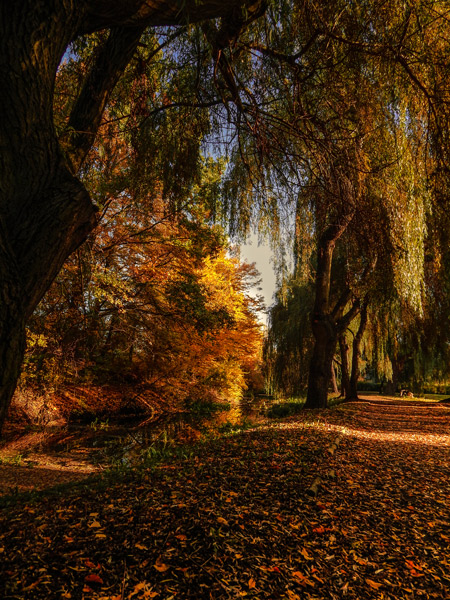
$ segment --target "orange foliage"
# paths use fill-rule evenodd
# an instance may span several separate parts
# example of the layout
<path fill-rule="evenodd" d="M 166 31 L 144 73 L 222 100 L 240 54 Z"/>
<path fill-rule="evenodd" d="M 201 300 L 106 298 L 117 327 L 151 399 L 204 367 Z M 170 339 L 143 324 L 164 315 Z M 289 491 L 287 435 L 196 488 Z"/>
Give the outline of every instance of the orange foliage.
<path fill-rule="evenodd" d="M 155 397 L 174 404 L 184 401 L 211 401 L 238 398 L 248 386 L 260 385 L 259 365 L 262 331 L 256 315 L 261 305 L 247 293 L 258 274 L 253 265 L 243 264 L 229 254 L 221 231 L 206 224 L 201 214 L 171 212 L 160 197 L 138 202 L 126 196 L 120 196 L 109 202 L 102 225 L 85 246 L 69 260 L 65 268 L 43 301 L 30 326 L 30 344 L 23 378 L 24 382 L 55 386 L 75 383 L 137 385 L 151 391 Z"/>
<path fill-rule="evenodd" d="M 229 399 L 239 397 L 247 387 L 261 385 L 259 366 L 262 332 L 257 316 L 260 305 L 247 294 L 258 274 L 251 265 L 243 265 L 229 254 L 223 231 L 209 222 L 210 205 L 219 181 L 222 167 L 218 162 L 201 160 L 199 143 L 206 130 L 201 115 L 186 109 L 172 111 L 148 127 L 138 100 L 167 92 L 157 88 L 161 80 L 158 62 L 146 60 L 154 40 L 149 38 L 149 44 L 139 49 L 137 62 L 129 67 L 132 71 L 140 65 L 144 69 L 139 76 L 124 77 L 115 89 L 104 115 L 95 144 L 83 165 L 83 182 L 100 208 L 100 225 L 84 246 L 71 256 L 29 323 L 29 342 L 22 383 L 55 388 L 76 385 L 108 385 L 135 386 L 137 394 L 144 390 L 143 404 L 148 407 L 158 404 Z M 82 44 L 60 69 L 57 84 L 57 127 L 64 133 L 75 89 L 92 41 L 86 40 L 86 47 Z"/>

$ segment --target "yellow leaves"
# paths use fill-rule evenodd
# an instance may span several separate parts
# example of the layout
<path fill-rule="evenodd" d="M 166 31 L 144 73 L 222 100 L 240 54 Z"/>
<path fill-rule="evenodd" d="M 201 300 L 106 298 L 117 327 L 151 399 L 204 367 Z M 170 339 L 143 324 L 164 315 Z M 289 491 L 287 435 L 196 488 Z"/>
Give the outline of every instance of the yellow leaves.
<path fill-rule="evenodd" d="M 226 256 L 226 252 L 222 251 L 215 257 L 210 256 L 205 258 L 201 274 L 201 280 L 207 292 L 209 298 L 207 307 L 214 310 L 223 309 L 231 313 L 234 320 L 239 321 L 244 317 L 243 309 L 244 303 L 244 299 L 236 285 L 236 270 L 239 262 Z"/>
<path fill-rule="evenodd" d="M 170 567 L 170 566 L 164 563 L 161 556 L 159 557 L 158 557 L 154 565 L 153 565 L 156 570 L 160 572 L 164 572 L 168 570 Z"/>
<path fill-rule="evenodd" d="M 95 520 L 88 524 L 89 529 L 90 528 L 101 528 L 101 524 L 97 521 Z"/>
<path fill-rule="evenodd" d="M 96 518 L 97 516 L 98 518 L 98 513 L 91 513 L 89 516 L 94 519 L 89 523 L 88 524 L 88 528 L 95 530 L 99 530 L 95 532 L 95 538 L 98 539 L 106 539 L 107 536 L 101 531 L 103 527 L 100 523 Z M 74 541 L 71 539 L 70 537 L 70 541 Z"/>
<path fill-rule="evenodd" d="M 308 585 L 309 586 L 314 587 L 315 583 L 308 578 L 299 571 L 296 571 L 292 573 L 292 574 L 299 583 L 304 586 Z"/>
<path fill-rule="evenodd" d="M 127 600 L 129 600 L 135 596 L 139 594 L 138 598 L 140 599 L 150 600 L 154 598 L 158 595 L 159 592 L 151 591 L 151 585 L 145 581 L 135 585 L 133 591 L 128 595 Z"/>
<path fill-rule="evenodd" d="M 375 590 L 378 590 L 382 585 L 382 583 L 379 583 L 372 580 L 368 578 L 366 578 L 365 581 L 368 586 Z"/>
<path fill-rule="evenodd" d="M 222 517 L 218 517 L 217 520 L 217 522 L 224 525 L 228 525 L 229 524 L 227 520 L 226 519 Z"/>
<path fill-rule="evenodd" d="M 308 552 L 305 547 L 300 552 L 301 555 L 307 560 L 313 560 L 313 558 Z"/>
<path fill-rule="evenodd" d="M 421 577 L 425 575 L 419 571 L 423 571 L 423 567 L 414 563 L 413 561 L 406 559 L 405 562 L 406 565 L 410 571 L 410 574 L 414 577 Z"/>
<path fill-rule="evenodd" d="M 46 336 L 42 334 L 32 332 L 31 330 L 27 328 L 26 331 L 27 342 L 27 346 L 28 350 L 39 348 L 46 348 L 48 344 L 48 340 Z"/>
<path fill-rule="evenodd" d="M 254 579 L 252 578 L 250 578 L 248 582 L 248 587 L 249 589 L 253 589 L 256 588 L 256 583 Z"/>

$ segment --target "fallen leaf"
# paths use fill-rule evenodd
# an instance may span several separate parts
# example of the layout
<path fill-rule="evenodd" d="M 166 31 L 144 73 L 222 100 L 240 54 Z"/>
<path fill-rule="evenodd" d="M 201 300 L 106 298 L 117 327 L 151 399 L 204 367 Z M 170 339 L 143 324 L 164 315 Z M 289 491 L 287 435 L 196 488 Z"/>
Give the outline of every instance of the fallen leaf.
<path fill-rule="evenodd" d="M 313 582 L 305 576 L 300 572 L 296 571 L 291 574 L 303 585 L 308 585 L 314 587 L 315 583 Z"/>
<path fill-rule="evenodd" d="M 85 582 L 90 583 L 95 583 L 102 584 L 104 583 L 101 577 L 96 574 L 92 573 L 94 574 L 90 574 L 85 577 Z"/>
<path fill-rule="evenodd" d="M 275 572 L 279 573 L 281 572 L 279 568 L 276 566 L 271 566 L 266 569 L 268 573 L 269 572 Z"/>
<path fill-rule="evenodd" d="M 170 567 L 170 566 L 164 563 L 161 559 L 161 557 L 158 557 L 155 564 L 153 565 L 155 569 L 159 571 L 159 572 L 163 572 L 167 571 Z"/>
<path fill-rule="evenodd" d="M 318 534 L 322 534 L 326 532 L 327 531 L 332 531 L 332 529 L 327 527 L 322 526 L 318 526 L 318 527 L 312 529 L 313 532 Z"/>
<path fill-rule="evenodd" d="M 306 549 L 307 548 L 303 548 L 300 552 L 305 559 L 308 560 L 313 560 L 313 557 L 309 555 L 309 554 Z"/>
<path fill-rule="evenodd" d="M 365 580 L 368 585 L 373 589 L 377 590 L 383 585 L 370 579 L 366 578 Z"/>
<path fill-rule="evenodd" d="M 405 558 L 405 562 L 409 569 L 414 570 L 422 570 L 422 567 L 418 565 L 416 565 L 413 561 L 406 559 Z"/>

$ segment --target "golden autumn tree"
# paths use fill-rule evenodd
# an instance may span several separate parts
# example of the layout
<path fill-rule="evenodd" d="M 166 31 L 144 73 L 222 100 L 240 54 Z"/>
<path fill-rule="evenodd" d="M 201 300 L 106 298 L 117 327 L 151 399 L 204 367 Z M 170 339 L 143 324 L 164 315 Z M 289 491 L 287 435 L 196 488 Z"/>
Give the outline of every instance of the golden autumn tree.
<path fill-rule="evenodd" d="M 118 388 L 132 384 L 138 389 L 144 389 L 155 401 L 177 406 L 183 401 L 201 401 L 228 400 L 240 397 L 246 388 L 258 382 L 262 329 L 257 316 L 261 304 L 248 293 L 258 275 L 253 265 L 243 264 L 229 253 L 226 239 L 219 227 L 210 227 L 198 199 L 177 213 L 160 198 L 131 199 L 124 194 L 108 203 L 102 226 L 67 263 L 35 313 L 29 328 L 30 348 L 26 358 L 23 383 L 53 386 L 72 384 L 112 384 Z"/>

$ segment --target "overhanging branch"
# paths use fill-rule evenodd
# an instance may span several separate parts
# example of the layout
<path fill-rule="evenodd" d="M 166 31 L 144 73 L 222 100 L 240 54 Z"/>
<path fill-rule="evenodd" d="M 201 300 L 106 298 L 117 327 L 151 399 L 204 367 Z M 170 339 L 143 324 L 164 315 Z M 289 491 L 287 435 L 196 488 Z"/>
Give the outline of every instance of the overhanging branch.
<path fill-rule="evenodd" d="M 101 49 L 94 65 L 87 77 L 69 119 L 69 130 L 73 132 L 66 152 L 70 160 L 73 173 L 77 172 L 81 165 L 95 138 L 107 102 L 111 93 L 132 57 L 140 40 L 143 30 L 142 28 L 131 28 L 119 27 L 111 30 L 110 35 Z"/>
<path fill-rule="evenodd" d="M 143 0 L 90 0 L 85 16 L 77 35 L 94 32 L 107 28 L 120 26 L 137 27 L 160 26 L 170 26 L 198 22 L 215 18 L 221 18 L 230 23 L 238 20 L 243 22 L 252 20 L 261 14 L 265 8 L 265 2 L 261 0 Z"/>

